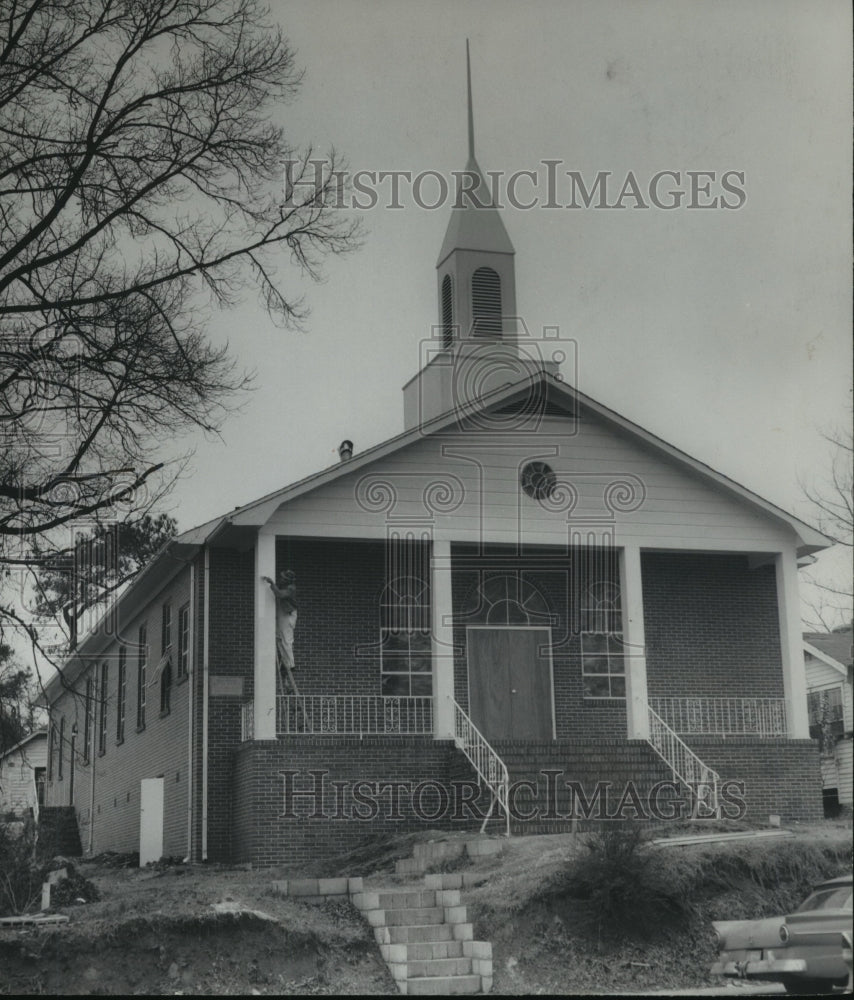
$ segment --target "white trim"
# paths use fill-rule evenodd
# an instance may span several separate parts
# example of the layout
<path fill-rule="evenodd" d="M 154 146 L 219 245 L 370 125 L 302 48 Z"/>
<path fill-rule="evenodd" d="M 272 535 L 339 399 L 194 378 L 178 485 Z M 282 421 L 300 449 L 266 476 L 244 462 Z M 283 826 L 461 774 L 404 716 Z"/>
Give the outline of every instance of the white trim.
<path fill-rule="evenodd" d="M 433 676 L 433 718 L 435 739 L 454 739 L 454 674 L 453 607 L 451 545 L 449 540 L 433 537 L 430 551 L 430 588 Z"/>
<path fill-rule="evenodd" d="M 275 597 L 268 584 L 261 578 L 265 576 L 276 581 L 276 535 L 261 529 L 256 538 L 254 565 L 255 576 L 253 589 L 254 593 L 254 736 L 254 740 L 276 740 L 277 659 L 276 640 L 277 617 Z"/>
<path fill-rule="evenodd" d="M 552 644 L 552 627 L 548 625 L 505 625 L 473 624 L 465 626 L 466 636 L 466 671 L 467 695 L 469 715 L 471 711 L 470 676 L 470 647 L 468 641 L 468 633 L 473 630 L 510 631 L 542 631 L 547 633 L 548 639 L 548 651 L 551 707 L 552 734 L 551 739 L 556 741 L 556 714 Z M 497 739 L 516 739 L 512 734 Z"/>
<path fill-rule="evenodd" d="M 641 555 L 641 549 L 636 546 L 623 546 L 618 551 L 622 630 L 625 653 L 626 713 L 627 738 L 631 740 L 650 740 L 650 720 L 647 704 L 648 693 Z M 634 656 L 632 650 L 638 650 Z"/>
<path fill-rule="evenodd" d="M 806 673 L 800 619 L 800 603 L 796 555 L 794 551 L 776 553 L 775 566 L 782 673 L 789 739 L 809 739 L 809 729 L 806 693 Z"/>

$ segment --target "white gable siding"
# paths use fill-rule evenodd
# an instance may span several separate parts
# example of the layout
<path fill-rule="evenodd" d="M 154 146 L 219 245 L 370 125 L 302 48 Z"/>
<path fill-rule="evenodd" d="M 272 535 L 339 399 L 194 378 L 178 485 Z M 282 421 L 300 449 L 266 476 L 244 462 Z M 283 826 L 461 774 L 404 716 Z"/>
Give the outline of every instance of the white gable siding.
<path fill-rule="evenodd" d="M 650 450 L 593 420 L 581 421 L 575 434 L 570 418 L 546 417 L 538 432 L 496 441 L 484 433 L 464 432 L 423 439 L 392 455 L 282 505 L 269 521 L 279 534 L 383 537 L 392 523 L 424 524 L 439 534 L 461 540 L 505 542 L 556 543 L 574 532 L 615 527 L 618 540 L 650 547 L 707 550 L 778 551 L 792 542 L 790 529 Z M 530 459 L 547 462 L 559 477 L 555 510 L 521 493 L 519 471 Z M 574 489 L 578 498 L 570 514 L 560 500 L 569 498 Z"/>
<path fill-rule="evenodd" d="M 822 757 L 821 766 L 823 787 L 838 787 L 839 802 L 849 805 L 854 804 L 854 747 L 851 739 L 844 739 L 836 744 L 833 758 Z M 805 656 L 807 691 L 824 690 L 842 685 L 843 717 L 845 731 L 850 732 L 854 726 L 854 698 L 852 694 L 852 686 L 840 672 L 807 652 Z"/>

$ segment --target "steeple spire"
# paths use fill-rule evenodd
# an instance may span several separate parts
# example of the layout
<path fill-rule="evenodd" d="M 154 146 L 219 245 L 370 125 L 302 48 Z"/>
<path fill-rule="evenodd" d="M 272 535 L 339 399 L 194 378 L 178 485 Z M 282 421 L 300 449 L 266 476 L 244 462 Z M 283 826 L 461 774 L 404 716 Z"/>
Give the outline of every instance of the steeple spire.
<path fill-rule="evenodd" d="M 471 67 L 470 58 L 469 41 L 467 37 L 466 42 L 467 83 L 468 136 L 468 149 L 469 161 L 473 162 L 475 160 L 474 145 L 473 103 L 472 98 Z"/>

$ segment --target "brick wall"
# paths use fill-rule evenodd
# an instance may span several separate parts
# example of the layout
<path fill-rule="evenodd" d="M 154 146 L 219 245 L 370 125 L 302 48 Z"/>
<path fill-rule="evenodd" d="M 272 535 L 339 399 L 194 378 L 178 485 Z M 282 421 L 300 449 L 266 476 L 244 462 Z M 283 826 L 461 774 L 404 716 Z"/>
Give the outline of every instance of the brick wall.
<path fill-rule="evenodd" d="M 648 696 L 737 696 L 782 697 L 783 691 L 778 612 L 774 566 L 749 569 L 747 556 L 679 553 L 645 553 L 642 558 L 645 636 L 647 647 Z"/>
<path fill-rule="evenodd" d="M 380 835 L 419 829 L 452 829 L 452 802 L 442 816 L 442 803 L 433 785 L 423 786 L 421 804 L 425 818 L 420 818 L 409 791 L 422 782 L 439 782 L 448 787 L 450 761 L 459 755 L 450 742 L 414 737 L 346 739 L 302 737 L 287 741 L 261 741 L 240 745 L 235 759 L 234 860 L 263 866 L 309 862 L 348 851 Z M 407 787 L 400 791 L 370 789 L 370 783 L 403 781 Z M 288 787 L 293 791 L 311 793 L 286 798 L 284 772 L 297 772 Z M 367 816 L 375 807 L 377 814 L 368 822 L 356 818 L 354 809 Z M 312 778 L 311 772 L 325 772 L 325 778 Z M 369 783 L 359 794 L 357 782 Z M 339 792 L 333 782 L 347 783 Z"/>
<path fill-rule="evenodd" d="M 280 539 L 277 545 L 277 573 L 290 568 L 295 571 L 299 606 L 294 646 L 297 683 L 301 694 L 334 693 L 380 695 L 380 654 L 379 650 L 380 602 L 386 579 L 386 545 L 380 541 Z"/>
<path fill-rule="evenodd" d="M 231 859 L 233 754 L 240 741 L 240 705 L 254 696 L 254 615 L 255 557 L 253 548 L 244 552 L 213 548 L 210 552 L 209 588 L 209 705 L 208 709 L 207 856 L 212 862 Z M 216 678 L 228 678 L 237 685 L 235 693 L 218 693 Z"/>
<path fill-rule="evenodd" d="M 700 758 L 719 773 L 723 781 L 744 782 L 745 817 L 751 822 L 764 823 L 770 814 L 780 815 L 784 823 L 793 821 L 814 822 L 823 818 L 822 793 L 818 744 L 815 740 L 771 740 L 730 737 L 726 739 L 696 736 L 688 738 L 689 745 Z M 733 797 L 741 797 L 740 789 L 732 788 Z"/>

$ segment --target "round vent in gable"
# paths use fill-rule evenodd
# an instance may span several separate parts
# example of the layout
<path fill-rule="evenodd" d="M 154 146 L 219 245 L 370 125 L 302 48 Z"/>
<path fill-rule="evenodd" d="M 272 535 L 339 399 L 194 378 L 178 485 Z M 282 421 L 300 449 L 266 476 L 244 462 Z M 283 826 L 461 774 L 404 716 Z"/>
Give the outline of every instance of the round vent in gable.
<path fill-rule="evenodd" d="M 542 500 L 551 497 L 555 489 L 556 483 L 556 475 L 549 465 L 540 461 L 533 461 L 526 464 L 522 470 L 520 480 L 523 491 L 529 496 L 537 500 Z"/>

